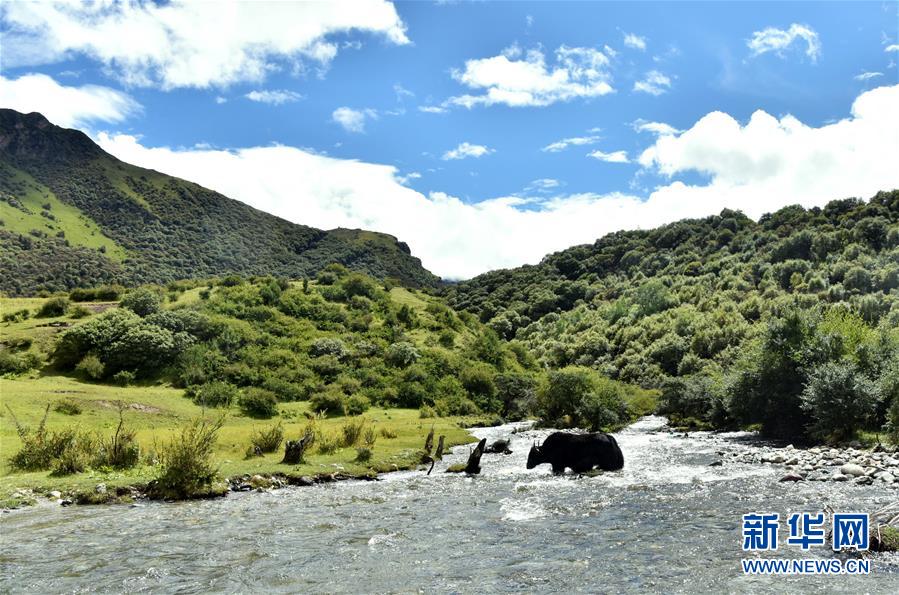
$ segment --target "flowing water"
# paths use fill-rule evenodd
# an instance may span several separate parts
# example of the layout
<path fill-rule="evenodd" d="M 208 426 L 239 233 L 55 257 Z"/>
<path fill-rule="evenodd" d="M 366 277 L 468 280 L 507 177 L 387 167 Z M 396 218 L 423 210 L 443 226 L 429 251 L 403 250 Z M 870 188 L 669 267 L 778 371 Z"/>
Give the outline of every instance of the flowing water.
<path fill-rule="evenodd" d="M 741 569 L 741 514 L 754 511 L 815 512 L 825 504 L 844 511 L 872 511 L 899 498 L 899 490 L 815 482 L 778 483 L 782 468 L 725 461 L 722 466 L 708 467 L 722 452 L 750 449 L 745 436 L 695 433 L 686 438 L 660 431 L 665 420 L 648 416 L 617 435 L 626 460 L 624 471 L 590 477 L 552 476 L 548 464 L 528 472 L 524 465 L 531 442 L 547 432 L 525 431 L 512 435 L 512 455 L 484 455 L 480 477 L 441 473 L 448 464 L 466 459 L 468 447 L 457 448 L 428 477 L 422 472 L 389 473 L 379 482 L 344 482 L 262 493 L 232 494 L 223 499 L 172 504 L 151 503 L 132 506 L 41 508 L 10 513 L 1 519 L 0 592 L 342 592 L 449 592 L 524 591 L 579 592 L 899 592 L 899 555 L 876 555 L 870 576 L 774 577 L 743 576 Z M 489 441 L 510 435 L 513 426 L 474 430 Z M 776 557 L 803 557 L 801 549 L 782 545 Z M 804 556 L 830 557 L 829 549 L 814 548 Z"/>

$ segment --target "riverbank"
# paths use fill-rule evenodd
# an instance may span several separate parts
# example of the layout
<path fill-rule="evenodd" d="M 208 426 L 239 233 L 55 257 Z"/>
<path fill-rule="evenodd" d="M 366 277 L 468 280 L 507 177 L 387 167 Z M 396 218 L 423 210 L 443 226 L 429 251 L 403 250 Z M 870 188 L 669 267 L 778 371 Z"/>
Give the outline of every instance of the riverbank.
<path fill-rule="evenodd" d="M 120 502 L 143 498 L 148 484 L 158 474 L 158 467 L 152 463 L 158 446 L 170 439 L 184 424 L 201 415 L 214 415 L 216 410 L 204 410 L 185 397 L 182 390 L 162 385 L 120 387 L 82 382 L 65 376 L 40 375 L 34 378 L 3 379 L 3 404 L 9 406 L 20 423 L 33 428 L 38 425 L 47 405 L 51 407 L 47 419 L 47 429 L 54 431 L 70 428 L 99 435 L 112 435 L 118 422 L 118 402 L 124 403 L 124 422 L 133 431 L 141 450 L 140 463 L 131 469 L 90 469 L 73 475 L 55 476 L 50 471 L 20 472 L 10 467 L 9 458 L 22 447 L 9 411 L 4 407 L 0 415 L 0 508 L 11 508 L 44 502 L 70 501 L 87 503 Z M 286 484 L 331 481 L 346 478 L 369 478 L 384 472 L 411 468 L 419 463 L 426 435 L 433 428 L 436 435 L 444 435 L 447 447 L 473 441 L 470 433 L 462 427 L 488 421 L 481 417 L 421 418 L 418 410 L 370 408 L 362 417 L 376 442 L 370 447 L 370 460 L 359 462 L 357 448 L 362 442 L 352 446 L 337 445 L 333 450 L 313 448 L 301 465 L 282 465 L 283 443 L 276 451 L 247 458 L 253 435 L 280 423 L 285 441 L 298 439 L 310 422 L 311 411 L 307 402 L 279 403 L 278 418 L 258 421 L 229 410 L 211 456 L 222 480 L 212 491 L 224 494 L 235 483 L 226 480 L 255 477 L 278 478 Z M 320 435 L 335 438 L 342 435 L 343 428 L 352 418 L 338 416 L 315 420 Z M 57 406 L 61 403 L 74 404 L 79 412 L 74 415 Z"/>

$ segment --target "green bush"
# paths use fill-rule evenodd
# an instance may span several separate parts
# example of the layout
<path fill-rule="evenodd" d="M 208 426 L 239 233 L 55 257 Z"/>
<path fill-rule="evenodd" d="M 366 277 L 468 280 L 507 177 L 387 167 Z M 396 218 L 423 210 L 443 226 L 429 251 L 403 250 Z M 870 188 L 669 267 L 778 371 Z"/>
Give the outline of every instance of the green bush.
<path fill-rule="evenodd" d="M 343 393 L 334 387 L 330 387 L 322 391 L 315 393 L 309 400 L 310 409 L 314 412 L 323 412 L 328 415 L 344 415 L 346 407 L 346 398 Z"/>
<path fill-rule="evenodd" d="M 417 348 L 411 343 L 403 341 L 392 344 L 388 348 L 385 357 L 385 361 L 392 366 L 399 368 L 406 368 L 416 362 L 420 358 L 420 354 Z"/>
<path fill-rule="evenodd" d="M 191 389 L 192 399 L 196 404 L 203 407 L 224 408 L 230 407 L 238 398 L 239 394 L 239 390 L 233 385 L 226 382 L 218 381 L 212 381 Z"/>
<path fill-rule="evenodd" d="M 346 398 L 344 405 L 344 410 L 346 415 L 355 416 L 363 414 L 369 409 L 371 404 L 368 398 L 363 395 L 357 394 Z"/>
<path fill-rule="evenodd" d="M 62 399 L 56 403 L 53 410 L 59 413 L 72 416 L 82 414 L 82 407 L 75 401 L 71 399 Z"/>
<path fill-rule="evenodd" d="M 809 376 L 808 384 L 802 394 L 802 408 L 808 412 L 811 419 L 810 432 L 816 438 L 834 442 L 852 439 L 870 418 L 880 397 L 878 386 L 862 374 L 853 362 L 842 361 L 827 363 L 813 370 Z"/>
<path fill-rule="evenodd" d="M 121 307 L 132 311 L 142 317 L 146 317 L 160 311 L 164 300 L 163 293 L 160 288 L 146 287 L 142 287 L 128 292 L 122 299 L 120 303 Z"/>
<path fill-rule="evenodd" d="M 341 426 L 341 447 L 351 447 L 356 445 L 363 436 L 363 432 L 366 422 L 365 418 L 361 417 L 356 417 L 350 419 Z"/>
<path fill-rule="evenodd" d="M 15 354 L 5 349 L 0 349 L 0 375 L 9 374 L 21 374 L 33 369 L 38 368 L 42 363 L 39 355 L 32 352 L 27 352 L 19 354 Z"/>
<path fill-rule="evenodd" d="M 2 322 L 20 322 L 29 318 L 30 316 L 30 311 L 27 309 L 22 309 L 15 312 L 7 312 L 2 315 Z"/>
<path fill-rule="evenodd" d="M 67 297 L 55 297 L 49 299 L 43 303 L 37 312 L 36 317 L 42 318 L 49 317 L 57 317 L 64 316 L 69 308 L 70 303 Z"/>
<path fill-rule="evenodd" d="M 368 447 L 359 447 L 356 449 L 357 455 L 354 461 L 360 463 L 365 463 L 370 461 L 372 457 L 372 449 Z"/>
<path fill-rule="evenodd" d="M 103 378 L 105 371 L 105 366 L 95 354 L 88 354 L 79 362 L 75 369 L 89 379 L 96 380 Z"/>
<path fill-rule="evenodd" d="M 203 418 L 193 420 L 185 426 L 157 451 L 159 467 L 155 480 L 147 487 L 150 494 L 153 498 L 173 499 L 183 499 L 207 496 L 223 492 L 215 486 L 218 470 L 211 461 L 218 434 L 224 423 L 224 416 L 212 421 Z"/>
<path fill-rule="evenodd" d="M 117 469 L 126 469 L 136 466 L 140 458 L 140 450 L 136 440 L 136 432 L 125 425 L 124 418 L 126 404 L 120 400 L 117 404 L 119 416 L 119 422 L 113 434 L 108 437 L 100 437 L 95 449 L 92 465 L 100 468 L 107 467 Z"/>
<path fill-rule="evenodd" d="M 41 420 L 36 428 L 32 429 L 20 423 L 7 404 L 7 409 L 11 416 L 21 443 L 20 449 L 9 458 L 11 468 L 21 471 L 39 471 L 51 469 L 58 459 L 66 455 L 66 451 L 77 447 L 78 432 L 72 428 L 66 428 L 57 432 L 46 429 L 46 423 L 50 408 L 48 404 Z"/>
<path fill-rule="evenodd" d="M 251 438 L 252 450 L 263 453 L 272 453 L 277 451 L 280 447 L 284 437 L 283 427 L 280 421 L 266 429 L 259 430 L 255 431 Z"/>
<path fill-rule="evenodd" d="M 252 387 L 245 390 L 239 401 L 239 405 L 244 414 L 250 417 L 259 418 L 270 418 L 278 415 L 277 400 L 272 392 L 261 388 Z"/>

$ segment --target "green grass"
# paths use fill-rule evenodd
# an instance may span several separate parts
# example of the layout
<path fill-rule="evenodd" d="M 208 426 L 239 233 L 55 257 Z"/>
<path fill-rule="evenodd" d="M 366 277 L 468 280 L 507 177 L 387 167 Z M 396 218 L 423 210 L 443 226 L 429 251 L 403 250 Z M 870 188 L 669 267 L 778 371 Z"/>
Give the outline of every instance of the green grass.
<path fill-rule="evenodd" d="M 23 338 L 29 338 L 33 340 L 32 350 L 46 353 L 52 348 L 52 344 L 56 335 L 66 330 L 70 326 L 89 320 L 94 314 L 78 319 L 73 319 L 67 315 L 58 317 L 34 318 L 35 314 L 48 298 L 8 298 L 2 297 L 0 301 L 0 315 L 19 311 L 25 309 L 30 310 L 31 316 L 23 321 L 0 323 L 0 343 Z M 80 306 L 93 312 L 97 313 L 114 306 L 112 302 L 82 302 L 72 304 L 72 307 Z"/>
<path fill-rule="evenodd" d="M 104 235 L 98 226 L 77 208 L 61 201 L 53 192 L 26 173 L 10 168 L 14 180 L 25 186 L 26 192 L 15 196 L 25 210 L 14 207 L 5 201 L 0 201 L 0 218 L 7 230 L 25 235 L 36 229 L 53 237 L 60 231 L 65 232 L 65 237 L 71 244 L 96 249 L 105 248 L 107 257 L 114 260 L 121 261 L 127 257 L 127 252 L 113 240 Z M 54 219 L 42 215 L 45 204 L 51 207 L 46 210 Z"/>
<path fill-rule="evenodd" d="M 20 488 L 29 488 L 43 494 L 56 489 L 68 494 L 89 491 L 98 483 L 104 483 L 111 489 L 122 486 L 146 484 L 156 473 L 155 467 L 145 464 L 127 471 L 91 471 L 67 477 L 51 477 L 49 472 L 19 473 L 10 468 L 8 460 L 18 449 L 21 443 L 6 405 L 10 407 L 21 423 L 33 427 L 40 421 L 47 403 L 51 404 L 47 425 L 51 429 L 75 426 L 83 430 L 108 434 L 114 430 L 118 420 L 116 401 L 128 403 L 125 415 L 126 424 L 137 430 L 137 440 L 144 453 L 152 451 L 155 445 L 168 440 L 181 425 L 200 415 L 219 415 L 221 410 L 203 410 L 183 395 L 183 391 L 166 385 L 122 387 L 88 383 L 64 376 L 41 375 L 39 376 L 0 380 L 0 399 L 4 404 L 0 417 L 0 501 L 15 505 L 15 491 Z M 448 445 L 464 444 L 473 440 L 459 425 L 460 418 L 419 419 L 418 410 L 402 409 L 372 409 L 365 414 L 366 423 L 375 427 L 379 432 L 371 460 L 363 464 L 356 462 L 356 448 L 341 448 L 325 456 L 314 451 L 306 457 L 306 463 L 298 466 L 280 464 L 284 449 L 261 457 L 244 459 L 253 433 L 280 420 L 284 427 L 285 439 L 298 439 L 308 422 L 306 402 L 279 404 L 279 418 L 262 421 L 241 416 L 236 408 L 225 411 L 226 421 L 219 435 L 214 455 L 222 477 L 250 474 L 318 475 L 339 472 L 356 475 L 407 468 L 417 463 L 427 434 L 433 426 L 436 434 L 445 434 Z M 84 411 L 79 415 L 71 416 L 53 411 L 53 404 L 64 399 L 75 401 Z M 318 421 L 319 426 L 324 433 L 337 435 L 347 418 L 337 417 Z M 392 431 L 397 437 L 388 439 L 380 434 L 382 427 Z"/>

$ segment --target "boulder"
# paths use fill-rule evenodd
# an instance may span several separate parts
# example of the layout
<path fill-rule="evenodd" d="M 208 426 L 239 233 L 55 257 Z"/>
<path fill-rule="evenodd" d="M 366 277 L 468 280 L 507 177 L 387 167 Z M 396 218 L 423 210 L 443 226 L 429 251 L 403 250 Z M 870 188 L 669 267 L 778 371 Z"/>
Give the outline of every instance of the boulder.
<path fill-rule="evenodd" d="M 840 469 L 841 473 L 845 475 L 856 477 L 864 476 L 866 474 L 864 468 L 859 465 L 852 463 L 847 463 L 842 465 Z"/>
<path fill-rule="evenodd" d="M 788 473 L 779 480 L 781 482 L 794 482 L 803 481 L 804 479 L 802 476 L 796 473 Z"/>

